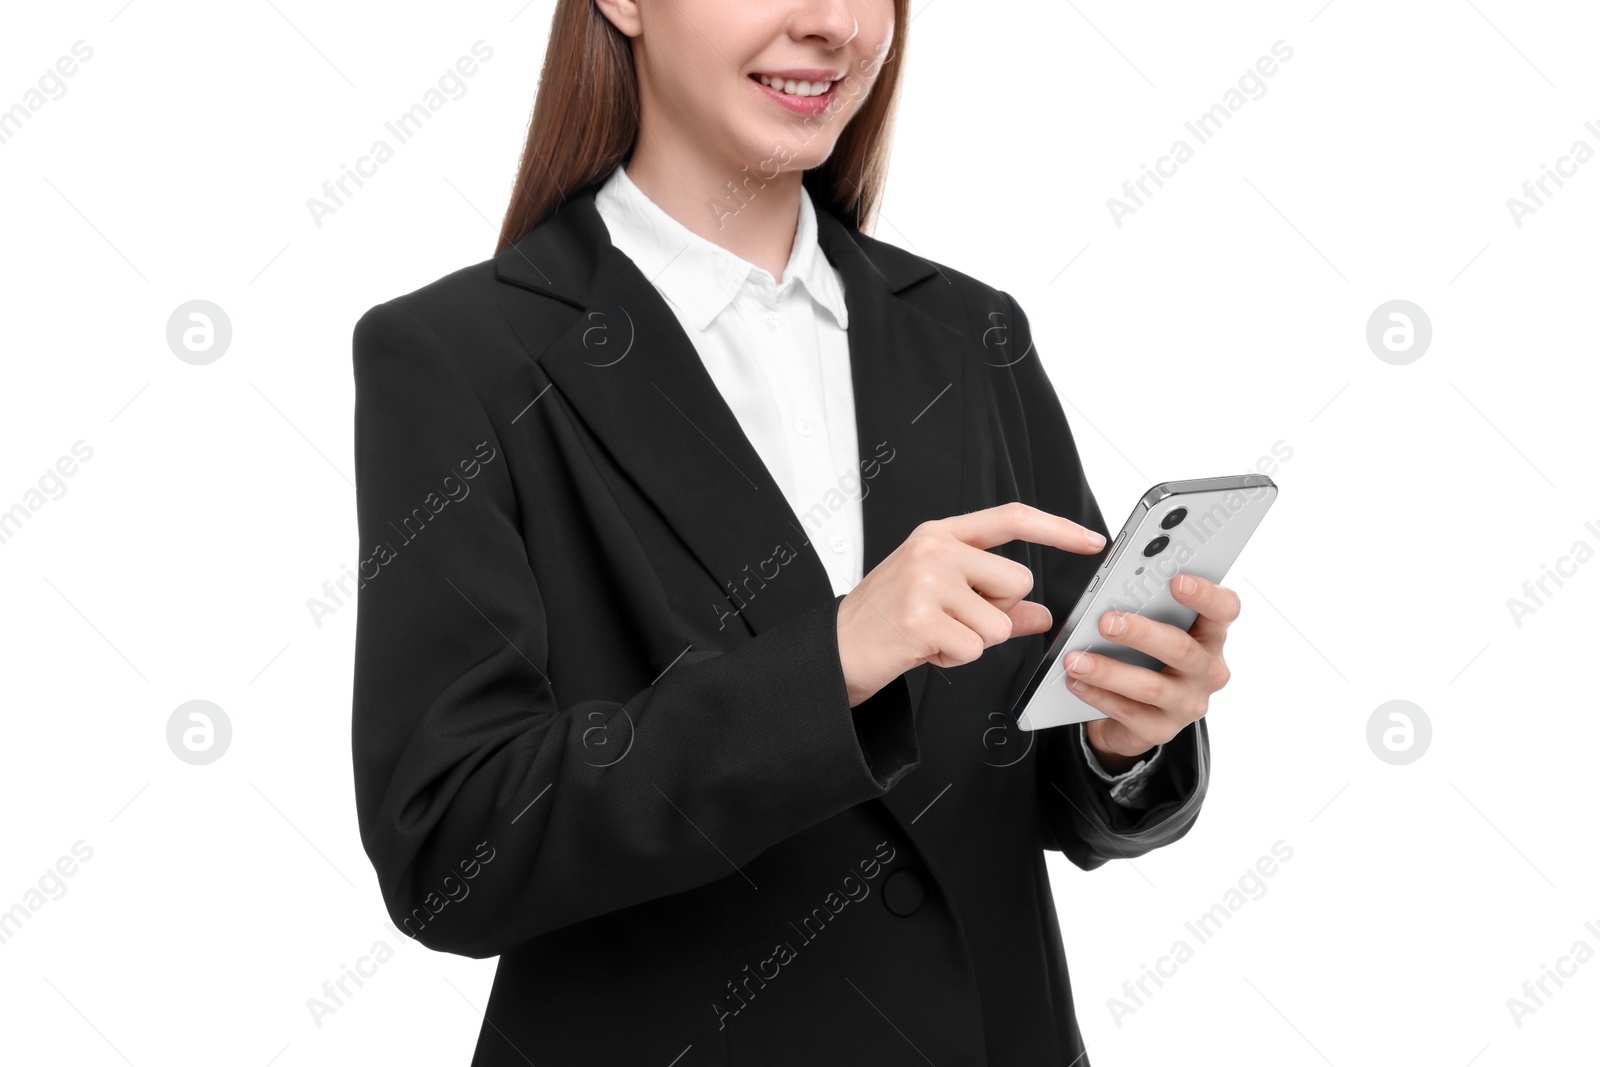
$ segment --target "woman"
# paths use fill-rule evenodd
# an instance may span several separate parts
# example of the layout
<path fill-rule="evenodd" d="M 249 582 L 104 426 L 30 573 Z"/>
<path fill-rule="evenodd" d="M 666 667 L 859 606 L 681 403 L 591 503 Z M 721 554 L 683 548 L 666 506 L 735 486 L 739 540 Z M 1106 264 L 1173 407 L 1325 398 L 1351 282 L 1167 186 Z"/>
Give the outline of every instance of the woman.
<path fill-rule="evenodd" d="M 1220 649 L 1238 597 L 1203 580 L 1174 594 L 1201 613 L 1192 631 L 1107 614 L 1101 630 L 1172 665 L 1158 673 L 1090 656 L 1081 696 L 1110 717 L 1082 727 L 1017 732 L 1007 711 L 1102 556 L 1107 531 L 1021 311 L 1007 294 L 862 233 L 879 200 L 908 16 L 905 0 L 559 0 L 536 107 L 498 255 L 368 311 L 354 331 L 358 506 L 363 553 L 354 699 L 355 775 L 363 838 L 394 922 L 432 948 L 500 961 L 474 1064 L 1085 1064 L 1042 850 L 1059 849 L 1084 870 L 1176 841 L 1194 823 L 1207 780 L 1206 700 L 1227 679 Z"/>

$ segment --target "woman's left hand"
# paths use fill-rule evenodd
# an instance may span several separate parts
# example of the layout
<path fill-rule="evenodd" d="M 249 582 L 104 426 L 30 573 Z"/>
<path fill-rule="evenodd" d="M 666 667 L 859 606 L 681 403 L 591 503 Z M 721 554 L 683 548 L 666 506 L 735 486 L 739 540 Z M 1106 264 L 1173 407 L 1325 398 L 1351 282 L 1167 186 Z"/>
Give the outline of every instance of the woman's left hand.
<path fill-rule="evenodd" d="M 1087 739 L 1105 770 L 1114 774 L 1129 769 L 1154 747 L 1169 742 L 1177 733 L 1206 714 L 1210 695 L 1226 686 L 1231 674 L 1221 655 L 1227 631 L 1240 612 L 1240 598 L 1233 590 L 1193 575 L 1179 574 L 1169 584 L 1175 600 L 1199 613 L 1189 631 L 1129 613 L 1110 611 L 1101 616 L 1099 630 L 1106 638 L 1145 653 L 1168 665 L 1160 672 L 1093 653 L 1069 653 L 1066 659 L 1070 687 L 1078 698 L 1110 717 L 1086 723 Z"/>

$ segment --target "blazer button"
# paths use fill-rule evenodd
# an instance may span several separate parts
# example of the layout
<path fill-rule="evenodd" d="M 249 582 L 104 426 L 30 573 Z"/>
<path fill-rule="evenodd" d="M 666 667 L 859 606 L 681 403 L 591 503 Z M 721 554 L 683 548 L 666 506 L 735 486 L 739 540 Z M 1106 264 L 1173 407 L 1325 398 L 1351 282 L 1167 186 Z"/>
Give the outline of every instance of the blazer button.
<path fill-rule="evenodd" d="M 882 899 L 887 909 L 898 916 L 908 917 L 916 913 L 922 906 L 926 898 L 925 885 L 917 872 L 909 868 L 904 868 L 890 875 L 882 887 Z"/>

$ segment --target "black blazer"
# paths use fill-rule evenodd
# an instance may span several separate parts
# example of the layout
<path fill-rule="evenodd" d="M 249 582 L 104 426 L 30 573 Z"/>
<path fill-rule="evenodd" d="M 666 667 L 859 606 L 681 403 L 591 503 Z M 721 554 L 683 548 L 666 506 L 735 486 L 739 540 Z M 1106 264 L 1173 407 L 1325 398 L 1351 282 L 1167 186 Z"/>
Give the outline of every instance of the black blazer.
<path fill-rule="evenodd" d="M 1084 870 L 1176 841 L 1194 823 L 1207 785 L 1208 743 L 1203 719 L 1168 745 L 1151 810 L 1121 809 L 1087 768 L 1077 727 L 1018 732 L 1008 709 L 1053 634 L 1014 638 L 959 669 L 916 668 L 851 710 L 837 653 L 836 598 L 815 550 L 660 294 L 610 239 L 594 205 L 595 182 L 505 253 L 370 309 L 354 329 L 356 471 L 361 565 L 353 701 L 354 775 L 362 838 L 393 922 L 431 948 L 500 961 L 473 1063 L 757 1067 L 926 1064 L 954 1067 L 1086 1064 L 1042 849 L 1057 849 Z M 857 231 L 819 205 L 819 243 L 844 280 L 862 472 L 866 570 L 870 570 L 921 522 L 1020 499 L 1108 533 L 1021 310 L 1006 293 Z M 1034 569 L 1034 594 L 1062 623 L 1099 560 L 1017 542 L 995 550 Z"/>

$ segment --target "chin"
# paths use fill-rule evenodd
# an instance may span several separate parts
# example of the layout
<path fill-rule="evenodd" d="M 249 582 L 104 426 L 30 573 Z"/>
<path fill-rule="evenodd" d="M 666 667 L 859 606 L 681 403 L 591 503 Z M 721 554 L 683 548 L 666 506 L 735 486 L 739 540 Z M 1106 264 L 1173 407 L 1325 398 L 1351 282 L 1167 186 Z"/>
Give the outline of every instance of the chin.
<path fill-rule="evenodd" d="M 784 129 L 774 134 L 755 158 L 761 162 L 760 173 L 769 177 L 780 170 L 784 172 L 809 170 L 824 163 L 834 151 L 835 141 L 834 137 L 817 134 L 802 145 L 796 145 L 796 130 Z"/>
<path fill-rule="evenodd" d="M 815 140 L 808 144 L 803 152 L 797 152 L 785 168 L 804 171 L 813 169 L 822 164 L 831 156 L 834 148 L 834 143 L 831 139 L 827 144 L 820 144 Z"/>
<path fill-rule="evenodd" d="M 799 131 L 785 126 L 777 126 L 752 135 L 738 138 L 733 142 L 737 145 L 735 158 L 740 160 L 746 174 L 770 180 L 782 172 L 807 170 L 825 161 L 834 149 L 834 139 L 816 135 L 802 146 L 796 144 Z"/>

